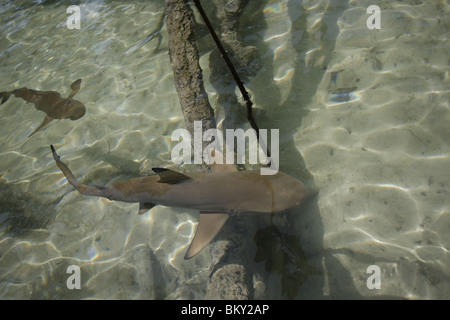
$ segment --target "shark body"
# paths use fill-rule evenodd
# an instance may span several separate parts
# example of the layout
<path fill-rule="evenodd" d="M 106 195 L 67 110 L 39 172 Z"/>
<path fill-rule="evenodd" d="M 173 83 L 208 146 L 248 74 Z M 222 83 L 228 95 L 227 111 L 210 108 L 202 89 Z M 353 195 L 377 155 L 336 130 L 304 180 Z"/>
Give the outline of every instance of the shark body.
<path fill-rule="evenodd" d="M 200 210 L 200 217 L 196 232 L 184 259 L 188 259 L 199 253 L 217 234 L 231 215 L 243 213 L 270 213 L 279 212 L 299 206 L 307 196 L 306 189 L 302 182 L 278 171 L 275 175 L 262 175 L 257 171 L 238 171 L 229 166 L 223 171 L 224 165 L 219 165 L 219 169 L 209 173 L 181 173 L 167 169 L 157 168 L 152 169 L 156 175 L 131 179 L 103 187 L 97 186 L 87 186 L 79 183 L 75 178 L 70 170 L 60 159 L 52 145 L 51 147 L 53 156 L 58 166 L 66 177 L 69 183 L 77 189 L 83 195 L 104 197 L 112 200 L 139 203 L 139 215 L 157 205 L 162 205 Z"/>
<path fill-rule="evenodd" d="M 1 104 L 5 103 L 13 93 L 16 96 L 34 104 L 36 109 L 39 110 L 44 111 L 46 114 L 43 121 L 39 126 L 29 137 L 33 135 L 55 119 L 67 119 L 76 120 L 84 116 L 86 110 L 84 104 L 77 100 L 72 99 L 75 94 L 80 90 L 81 80 L 80 78 L 71 84 L 72 91 L 67 98 L 62 98 L 58 92 L 54 91 L 41 91 L 30 89 L 25 87 L 10 91 L 0 92 Z"/>

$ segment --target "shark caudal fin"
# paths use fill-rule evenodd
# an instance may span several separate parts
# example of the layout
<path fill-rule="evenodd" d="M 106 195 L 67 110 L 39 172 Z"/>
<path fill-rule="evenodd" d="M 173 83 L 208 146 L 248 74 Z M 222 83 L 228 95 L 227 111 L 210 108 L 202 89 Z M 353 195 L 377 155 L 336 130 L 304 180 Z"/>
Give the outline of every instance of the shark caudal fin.
<path fill-rule="evenodd" d="M 67 178 L 68 182 L 78 190 L 81 192 L 81 190 L 79 190 L 86 186 L 84 186 L 78 182 L 71 171 L 60 159 L 60 157 L 56 152 L 56 151 L 52 144 L 50 147 L 52 151 L 53 157 L 57 165 L 63 173 L 66 178 Z"/>
<path fill-rule="evenodd" d="M 224 213 L 209 213 L 201 212 L 195 235 L 186 254 L 184 258 L 189 259 L 196 255 L 206 247 L 215 237 L 222 228 L 228 219 L 230 214 Z"/>
<path fill-rule="evenodd" d="M 52 154 L 57 165 L 59 167 L 70 184 L 77 189 L 80 193 L 84 195 L 95 196 L 110 198 L 111 191 L 109 187 L 93 186 L 87 186 L 78 182 L 69 168 L 60 160 L 60 156 L 56 153 L 55 148 L 51 145 Z"/>

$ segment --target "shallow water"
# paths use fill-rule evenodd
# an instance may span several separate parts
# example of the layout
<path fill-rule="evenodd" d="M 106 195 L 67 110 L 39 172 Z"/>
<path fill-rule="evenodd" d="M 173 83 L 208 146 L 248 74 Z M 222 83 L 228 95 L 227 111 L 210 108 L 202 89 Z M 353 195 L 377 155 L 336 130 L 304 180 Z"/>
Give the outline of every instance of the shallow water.
<path fill-rule="evenodd" d="M 241 24 L 245 32 L 244 41 L 258 48 L 263 67 L 246 84 L 255 104 L 255 116 L 260 128 L 280 128 L 280 170 L 313 183 L 320 192 L 292 214 L 296 232 L 282 236 L 290 250 L 285 250 L 302 276 L 295 278 L 297 285 L 289 292 L 284 285 L 288 272 L 272 267 L 283 262 L 259 263 L 266 268 L 267 285 L 255 298 L 423 298 L 450 299 L 449 249 L 450 245 L 450 134 L 449 5 L 444 1 L 377 1 L 381 11 L 381 30 L 369 30 L 366 25 L 368 1 L 283 1 L 252 2 L 244 13 Z M 81 91 L 74 97 L 86 104 L 87 114 L 78 121 L 55 120 L 43 130 L 27 138 L 42 121 L 44 114 L 19 98 L 13 97 L 0 107 L 0 134 L 3 138 L 0 147 L 0 299 L 52 298 L 117 299 L 204 299 L 211 258 L 208 249 L 189 261 L 182 259 L 195 229 L 197 211 L 157 206 L 143 216 L 137 216 L 138 205 L 80 196 L 67 182 L 52 160 L 49 145 L 53 144 L 77 177 L 85 183 L 105 184 L 113 179 L 136 176 L 152 167 L 171 165 L 171 133 L 184 125 L 167 50 L 167 33 L 163 26 L 161 47 L 153 40 L 131 53 L 126 52 L 153 31 L 163 11 L 161 3 L 86 1 L 81 5 L 81 30 L 67 29 L 67 1 L 15 1 L 0 5 L 1 90 L 25 87 L 41 90 L 56 90 L 66 97 L 74 80 L 82 78 Z M 217 101 L 217 88 L 208 82 L 211 43 L 206 35 L 200 44 L 206 89 L 217 114 L 232 117 L 228 125 L 246 126 L 244 108 L 225 111 Z M 82 281 L 81 290 L 69 290 L 66 285 L 69 265 L 80 266 Z M 379 266 L 381 289 L 369 289 L 367 268 L 372 265 Z"/>

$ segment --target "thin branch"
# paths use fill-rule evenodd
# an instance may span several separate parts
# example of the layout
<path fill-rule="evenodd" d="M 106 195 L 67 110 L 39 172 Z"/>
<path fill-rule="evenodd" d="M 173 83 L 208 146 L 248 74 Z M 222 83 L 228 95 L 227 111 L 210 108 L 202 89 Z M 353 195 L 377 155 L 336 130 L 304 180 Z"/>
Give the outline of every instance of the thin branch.
<path fill-rule="evenodd" d="M 246 104 L 247 112 L 247 118 L 252 127 L 256 132 L 257 137 L 259 142 L 259 131 L 256 122 L 253 117 L 252 110 L 253 103 L 240 78 L 226 51 L 222 45 L 209 20 L 204 10 L 203 9 L 199 0 L 193 0 L 208 29 L 216 44 L 232 75 L 241 93 Z"/>

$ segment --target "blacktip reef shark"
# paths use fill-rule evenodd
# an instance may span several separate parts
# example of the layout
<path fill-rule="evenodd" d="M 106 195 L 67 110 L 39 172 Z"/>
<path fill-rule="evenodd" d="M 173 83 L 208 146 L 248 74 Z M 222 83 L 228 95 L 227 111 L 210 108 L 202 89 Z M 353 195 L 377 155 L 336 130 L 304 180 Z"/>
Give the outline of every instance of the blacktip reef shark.
<path fill-rule="evenodd" d="M 278 172 L 273 175 L 261 175 L 259 171 L 238 171 L 233 165 L 213 165 L 211 173 L 180 173 L 169 169 L 159 168 L 152 168 L 156 175 L 135 178 L 113 184 L 109 186 L 87 186 L 78 182 L 68 167 L 60 159 L 53 146 L 51 146 L 54 159 L 70 184 L 78 190 L 83 195 L 104 197 L 111 200 L 139 203 L 139 214 L 142 214 L 157 205 L 195 209 L 201 211 L 195 235 L 184 258 L 189 259 L 196 255 L 208 244 L 212 241 L 231 215 L 243 213 L 272 213 L 279 212 L 299 206 L 307 196 L 306 188 L 302 182 L 282 172 Z"/>
<path fill-rule="evenodd" d="M 30 137 L 55 119 L 67 119 L 76 120 L 84 116 L 86 109 L 82 102 L 72 99 L 75 94 L 80 90 L 81 80 L 80 78 L 71 84 L 72 91 L 67 98 L 62 98 L 58 92 L 54 91 L 41 91 L 30 89 L 25 87 L 10 91 L 0 92 L 0 98 L 2 98 L 1 104 L 5 103 L 13 93 L 17 97 L 21 98 L 28 102 L 34 103 L 36 109 L 39 110 L 44 111 L 46 114 L 43 121 L 35 131 L 28 136 Z"/>

